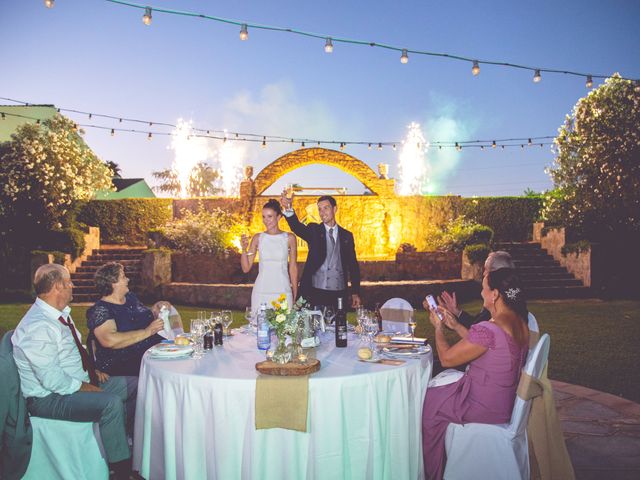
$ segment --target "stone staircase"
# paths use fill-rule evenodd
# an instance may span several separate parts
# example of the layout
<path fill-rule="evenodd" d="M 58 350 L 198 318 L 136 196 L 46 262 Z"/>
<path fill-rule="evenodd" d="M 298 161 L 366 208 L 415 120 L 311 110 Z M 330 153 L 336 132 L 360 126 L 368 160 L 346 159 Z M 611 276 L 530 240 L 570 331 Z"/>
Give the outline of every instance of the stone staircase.
<path fill-rule="evenodd" d="M 129 289 L 135 293 L 140 283 L 142 254 L 146 247 L 135 247 L 108 245 L 103 245 L 99 250 L 93 250 L 92 254 L 76 270 L 76 272 L 71 274 L 71 279 L 74 285 L 73 294 L 73 303 L 80 303 L 95 302 L 101 296 L 96 292 L 94 282 L 94 275 L 98 268 L 108 262 L 116 262 L 120 263 L 124 266 L 126 275 L 129 279 Z"/>
<path fill-rule="evenodd" d="M 494 250 L 504 250 L 511 254 L 526 293 L 528 299 L 551 299 L 584 298 L 593 296 L 590 288 L 586 287 L 562 266 L 537 243 L 497 243 Z"/>

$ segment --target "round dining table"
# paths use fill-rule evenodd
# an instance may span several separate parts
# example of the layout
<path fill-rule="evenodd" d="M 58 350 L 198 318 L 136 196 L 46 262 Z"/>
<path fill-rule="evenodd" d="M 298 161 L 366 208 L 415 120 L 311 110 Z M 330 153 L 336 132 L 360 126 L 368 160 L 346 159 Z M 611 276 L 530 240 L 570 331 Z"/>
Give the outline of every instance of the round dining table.
<path fill-rule="evenodd" d="M 350 333 L 348 348 L 336 348 L 332 334 L 323 334 L 314 355 L 321 361 L 321 369 L 308 378 L 307 432 L 279 428 L 255 429 L 256 380 L 259 375 L 254 366 L 265 358 L 265 353 L 257 349 L 256 336 L 236 331 L 234 335 L 225 339 L 224 345 L 215 347 L 201 358 L 159 359 L 145 353 L 139 377 L 132 466 L 146 479 L 331 479 L 423 479 L 421 423 L 423 401 L 432 371 L 432 352 L 409 358 L 399 366 L 358 361 L 357 350 L 361 345 L 355 334 Z"/>

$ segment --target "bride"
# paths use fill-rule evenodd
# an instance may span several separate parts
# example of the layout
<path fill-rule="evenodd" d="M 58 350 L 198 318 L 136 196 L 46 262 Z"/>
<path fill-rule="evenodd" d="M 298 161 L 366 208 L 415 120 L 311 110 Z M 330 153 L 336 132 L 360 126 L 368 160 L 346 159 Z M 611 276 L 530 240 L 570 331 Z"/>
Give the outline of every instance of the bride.
<path fill-rule="evenodd" d="M 242 251 L 241 260 L 241 265 L 243 272 L 248 273 L 252 266 L 254 257 L 258 252 L 259 262 L 259 273 L 254 285 L 251 298 L 251 309 L 255 314 L 263 301 L 269 307 L 281 294 L 285 294 L 289 306 L 293 305 L 297 292 L 297 248 L 295 235 L 280 230 L 278 223 L 282 216 L 281 206 L 278 201 L 271 199 L 263 206 L 262 217 L 266 230 L 253 236 L 250 243 L 246 235 L 242 235 L 241 240 Z"/>

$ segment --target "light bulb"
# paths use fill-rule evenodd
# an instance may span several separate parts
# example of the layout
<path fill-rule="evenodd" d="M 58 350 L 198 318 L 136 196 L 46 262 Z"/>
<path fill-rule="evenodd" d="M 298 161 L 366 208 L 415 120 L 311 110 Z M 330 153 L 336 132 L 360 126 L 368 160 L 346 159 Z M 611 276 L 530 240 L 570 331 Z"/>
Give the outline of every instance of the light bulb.
<path fill-rule="evenodd" d="M 480 145 L 480 149 L 483 150 L 484 150 L 484 145 Z"/>
<path fill-rule="evenodd" d="M 458 142 L 455 142 L 455 148 L 457 151 L 461 151 L 461 148 Z"/>
<path fill-rule="evenodd" d="M 248 38 L 248 31 L 247 24 L 242 24 L 239 36 L 242 41 L 246 41 Z"/>
<path fill-rule="evenodd" d="M 492 148 L 496 148 L 497 144 L 496 146 L 496 142 L 495 139 L 492 143 Z"/>
<path fill-rule="evenodd" d="M 480 73 L 480 69 L 479 64 L 477 60 L 474 60 L 473 63 L 472 69 L 472 73 L 475 77 L 476 76 Z"/>
<path fill-rule="evenodd" d="M 142 19 L 143 23 L 148 26 L 149 25 L 151 24 L 152 20 L 152 9 L 149 7 L 145 7 L 145 11 L 143 16 Z"/>
<path fill-rule="evenodd" d="M 528 145 L 531 146 L 532 144 L 532 140 L 530 137 L 528 140 Z"/>
<path fill-rule="evenodd" d="M 341 142 L 340 145 L 340 150 L 343 151 L 344 151 L 345 147 L 345 144 Z"/>
<path fill-rule="evenodd" d="M 407 64 L 409 60 L 408 56 L 407 49 L 403 49 L 402 52 L 401 58 L 400 59 L 401 63 L 406 64 Z"/>
<path fill-rule="evenodd" d="M 113 129 L 112 128 L 110 133 L 112 137 L 113 136 L 115 135 L 115 130 Z"/>
<path fill-rule="evenodd" d="M 301 142 L 301 147 L 304 148 L 305 146 L 305 142 L 303 142 L 305 141 Z"/>
<path fill-rule="evenodd" d="M 588 89 L 592 88 L 593 84 L 592 76 L 590 75 L 588 75 L 587 78 L 585 85 Z"/>
<path fill-rule="evenodd" d="M 382 150 L 382 144 L 380 143 L 378 143 L 377 149 L 380 150 Z"/>
<path fill-rule="evenodd" d="M 541 77 L 540 70 L 538 69 L 536 69 L 534 74 L 533 81 L 534 83 L 538 83 L 541 81 Z"/>
<path fill-rule="evenodd" d="M 394 143 L 392 147 L 394 151 L 396 150 L 396 146 Z"/>
<path fill-rule="evenodd" d="M 55 0 L 44 0 L 44 5 L 48 8 L 53 8 L 55 4 Z"/>
<path fill-rule="evenodd" d="M 263 136 L 263 140 L 261 145 L 263 149 L 266 148 L 267 144 L 266 143 L 266 138 L 265 140 Z"/>
<path fill-rule="evenodd" d="M 150 132 L 149 131 L 147 139 L 150 140 L 152 139 L 152 133 Z"/>
<path fill-rule="evenodd" d="M 325 53 L 332 53 L 333 51 L 333 45 L 332 40 L 331 38 L 327 38 L 326 41 L 324 48 Z"/>
<path fill-rule="evenodd" d="M 370 142 L 368 145 L 368 150 L 371 150 L 372 146 Z M 4 118 L 4 113 L 3 115 L 3 120 Z"/>

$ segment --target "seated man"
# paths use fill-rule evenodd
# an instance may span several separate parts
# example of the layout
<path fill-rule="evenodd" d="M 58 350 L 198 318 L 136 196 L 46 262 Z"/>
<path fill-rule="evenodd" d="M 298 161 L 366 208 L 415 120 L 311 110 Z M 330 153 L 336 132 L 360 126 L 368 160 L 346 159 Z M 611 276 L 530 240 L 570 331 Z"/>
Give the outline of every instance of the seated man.
<path fill-rule="evenodd" d="M 80 335 L 71 319 L 69 303 L 72 299 L 73 284 L 66 268 L 56 264 L 46 264 L 37 269 L 34 279 L 34 286 L 38 298 L 19 323 L 13 335 L 14 357 L 20 377 L 21 388 L 31 415 L 60 420 L 84 422 L 98 422 L 107 459 L 116 479 L 128 479 L 131 472 L 131 454 L 128 443 L 126 428 L 127 413 L 133 415 L 137 383 L 127 377 L 111 377 L 94 369 L 92 360 L 80 342 Z"/>

